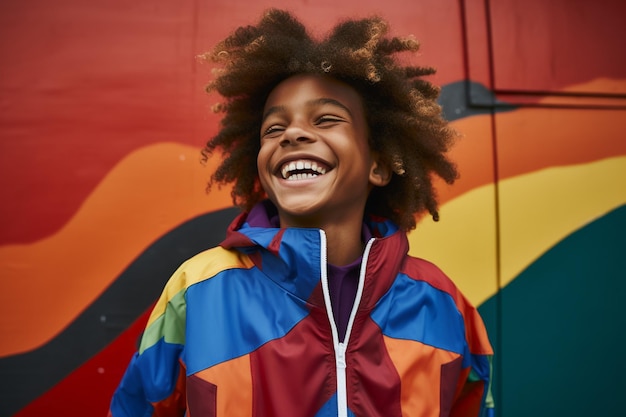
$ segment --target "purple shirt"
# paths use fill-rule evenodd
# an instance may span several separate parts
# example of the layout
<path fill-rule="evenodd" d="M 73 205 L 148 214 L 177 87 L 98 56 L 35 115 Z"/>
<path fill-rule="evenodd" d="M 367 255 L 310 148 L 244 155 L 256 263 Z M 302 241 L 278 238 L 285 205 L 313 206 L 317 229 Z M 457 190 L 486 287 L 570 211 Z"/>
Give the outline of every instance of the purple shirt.
<path fill-rule="evenodd" d="M 344 340 L 350 315 L 355 298 L 358 286 L 361 257 L 348 265 L 340 267 L 328 264 L 328 272 L 329 290 L 332 309 L 339 336 L 339 342 Z"/>

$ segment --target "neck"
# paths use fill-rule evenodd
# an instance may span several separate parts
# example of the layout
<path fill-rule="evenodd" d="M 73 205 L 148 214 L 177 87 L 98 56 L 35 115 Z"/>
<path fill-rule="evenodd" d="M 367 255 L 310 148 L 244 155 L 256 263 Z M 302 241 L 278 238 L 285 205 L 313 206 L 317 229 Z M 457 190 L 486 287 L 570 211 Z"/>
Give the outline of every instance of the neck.
<path fill-rule="evenodd" d="M 337 266 L 343 266 L 351 263 L 356 259 L 363 254 L 364 246 L 362 239 L 362 216 L 353 216 L 341 222 L 329 222 L 325 223 L 311 222 L 304 223 L 298 222 L 291 222 L 281 216 L 280 221 L 281 227 L 293 227 L 316 228 L 324 230 L 327 240 L 327 257 L 328 263 Z"/>
<path fill-rule="evenodd" d="M 345 227 L 337 228 L 324 228 L 327 238 L 327 255 L 328 263 L 337 266 L 343 266 L 351 263 L 363 254 L 364 246 L 362 239 L 362 225 L 360 222 L 351 229 Z"/>

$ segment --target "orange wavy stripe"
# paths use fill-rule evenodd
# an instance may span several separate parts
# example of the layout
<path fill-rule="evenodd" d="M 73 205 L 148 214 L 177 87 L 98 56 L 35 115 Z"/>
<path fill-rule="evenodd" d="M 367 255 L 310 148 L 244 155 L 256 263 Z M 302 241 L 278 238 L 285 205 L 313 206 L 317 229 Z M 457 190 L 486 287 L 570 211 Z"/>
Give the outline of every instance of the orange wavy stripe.
<path fill-rule="evenodd" d="M 209 211 L 221 209 L 232 205 L 228 189 L 214 190 L 209 197 L 203 192 L 212 167 L 205 168 L 199 163 L 199 149 L 177 144 L 159 144 L 143 148 L 131 154 L 114 167 L 83 204 L 71 220 L 56 234 L 30 245 L 9 245 L 0 248 L 0 270 L 3 278 L 0 283 L 0 334 L 4 335 L 0 344 L 0 356 L 15 354 L 33 349 L 50 340 L 97 298 L 132 261 L 140 253 L 158 238 L 187 220 Z"/>
<path fill-rule="evenodd" d="M 497 113 L 495 117 L 495 129 L 497 140 L 498 178 L 504 179 L 513 177 L 549 167 L 582 164 L 620 155 L 626 154 L 626 140 L 623 140 L 623 123 L 618 122 L 626 117 L 624 110 L 612 109 L 592 110 L 588 109 L 536 108 L 522 108 L 509 112 Z M 495 176 L 493 158 L 492 130 L 490 117 L 481 115 L 458 120 L 452 125 L 463 135 L 451 152 L 451 157 L 458 165 L 462 177 L 452 186 L 438 182 L 441 204 L 474 188 L 494 182 Z M 597 80 L 591 84 L 618 82 L 623 81 Z"/>

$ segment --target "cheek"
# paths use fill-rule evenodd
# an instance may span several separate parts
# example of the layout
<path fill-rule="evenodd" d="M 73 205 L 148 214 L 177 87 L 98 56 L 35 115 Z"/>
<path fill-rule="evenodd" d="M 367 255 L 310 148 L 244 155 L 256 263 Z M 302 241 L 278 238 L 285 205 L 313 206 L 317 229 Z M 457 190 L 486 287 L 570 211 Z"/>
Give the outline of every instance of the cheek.
<path fill-rule="evenodd" d="M 257 156 L 257 174 L 260 180 L 262 186 L 266 186 L 265 185 L 267 178 L 270 174 L 269 160 L 269 156 L 265 150 L 261 148 Z"/>
<path fill-rule="evenodd" d="M 266 147 L 265 149 L 262 145 L 259 149 L 257 156 L 257 166 L 259 173 L 260 174 L 262 170 L 266 167 L 268 160 L 269 156 L 267 154 Z"/>

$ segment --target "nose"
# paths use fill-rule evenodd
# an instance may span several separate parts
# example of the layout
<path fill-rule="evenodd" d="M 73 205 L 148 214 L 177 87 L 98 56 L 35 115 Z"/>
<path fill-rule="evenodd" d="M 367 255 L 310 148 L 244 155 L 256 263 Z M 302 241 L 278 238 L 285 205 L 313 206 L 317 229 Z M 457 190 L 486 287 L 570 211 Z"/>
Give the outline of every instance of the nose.
<path fill-rule="evenodd" d="M 282 147 L 289 146 L 293 146 L 306 143 L 313 142 L 315 139 L 313 134 L 306 129 L 298 126 L 289 126 L 285 131 L 282 139 L 280 143 Z"/>

